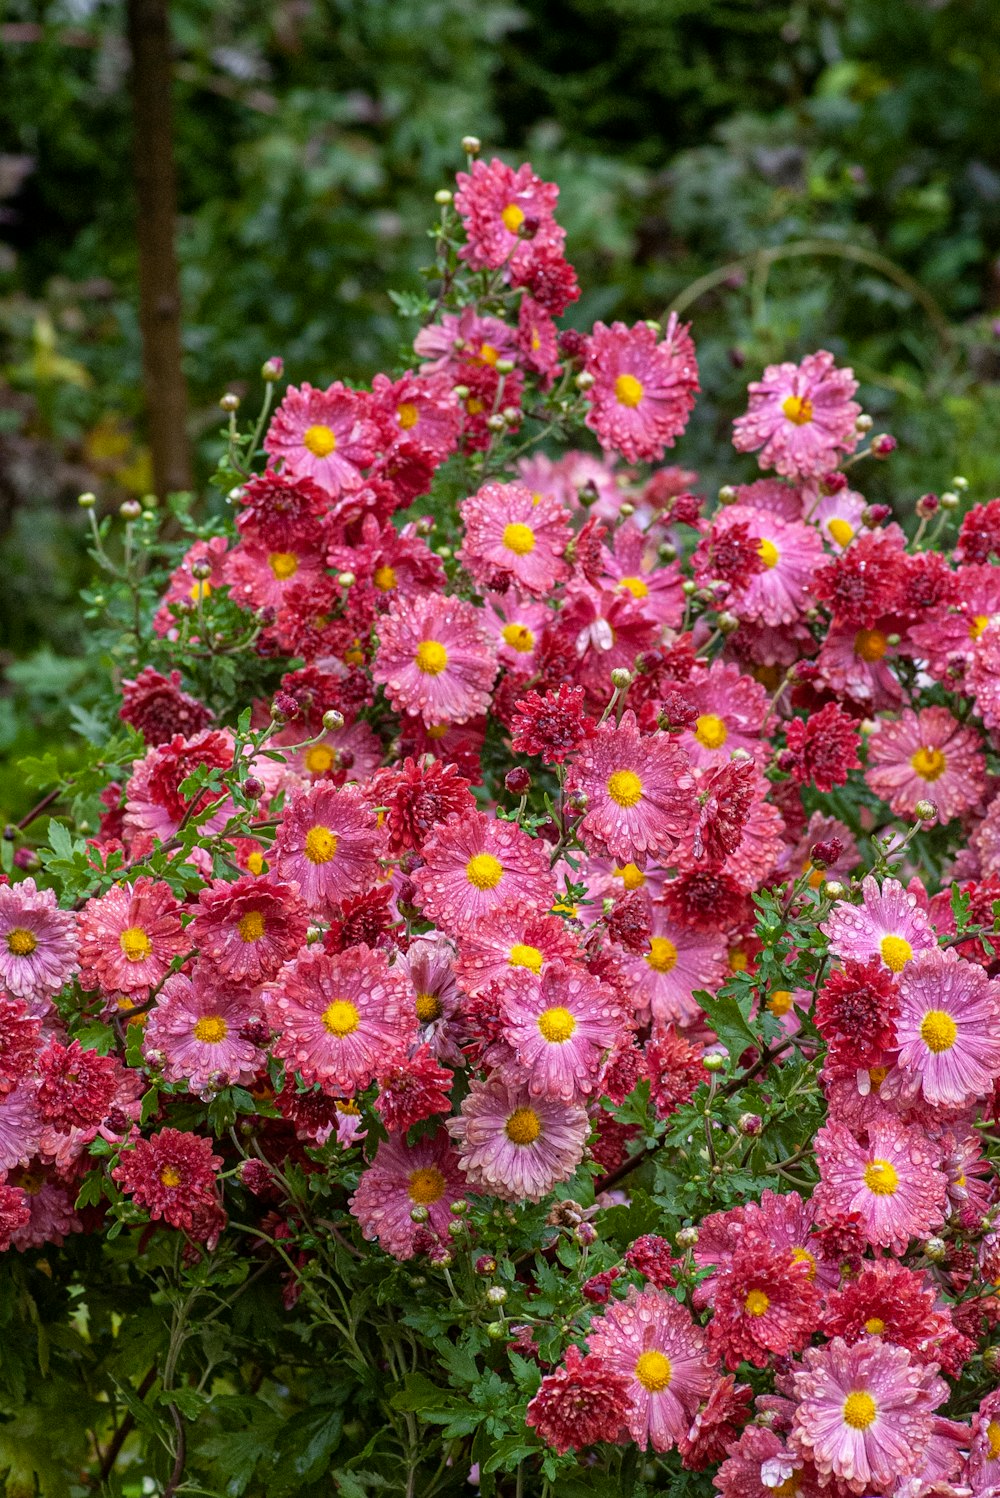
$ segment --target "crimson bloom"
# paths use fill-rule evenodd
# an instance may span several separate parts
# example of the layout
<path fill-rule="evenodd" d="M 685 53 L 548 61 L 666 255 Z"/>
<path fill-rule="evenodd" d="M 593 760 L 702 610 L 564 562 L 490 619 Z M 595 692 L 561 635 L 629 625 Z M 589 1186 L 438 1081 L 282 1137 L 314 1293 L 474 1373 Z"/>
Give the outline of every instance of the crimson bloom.
<path fill-rule="evenodd" d="M 284 963 L 294 957 L 306 938 L 307 922 L 296 886 L 272 877 L 247 875 L 229 884 L 220 878 L 199 894 L 199 910 L 189 931 L 204 960 L 208 959 L 226 982 L 256 986 L 276 975 Z"/>

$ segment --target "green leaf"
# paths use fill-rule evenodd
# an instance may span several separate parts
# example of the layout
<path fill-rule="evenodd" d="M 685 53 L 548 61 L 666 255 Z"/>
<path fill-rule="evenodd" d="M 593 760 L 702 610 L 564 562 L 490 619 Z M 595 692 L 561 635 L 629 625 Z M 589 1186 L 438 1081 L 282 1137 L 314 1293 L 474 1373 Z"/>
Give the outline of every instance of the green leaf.
<path fill-rule="evenodd" d="M 482 1465 L 481 1470 L 485 1473 L 501 1470 L 509 1472 L 515 1470 L 521 1460 L 539 1451 L 538 1443 L 530 1444 L 522 1434 L 504 1438 L 495 1447 L 492 1454 Z"/>
<path fill-rule="evenodd" d="M 734 1066 L 747 1048 L 761 1049 L 761 1041 L 754 1033 L 736 999 L 725 992 L 715 995 L 699 990 L 694 995 L 707 1017 L 720 1042 L 726 1049 Z"/>

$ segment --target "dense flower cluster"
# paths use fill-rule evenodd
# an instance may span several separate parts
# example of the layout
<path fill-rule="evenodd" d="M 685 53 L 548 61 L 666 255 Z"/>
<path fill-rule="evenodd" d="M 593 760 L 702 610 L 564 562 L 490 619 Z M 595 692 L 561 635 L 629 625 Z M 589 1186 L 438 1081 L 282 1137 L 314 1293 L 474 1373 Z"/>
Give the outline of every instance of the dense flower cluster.
<path fill-rule="evenodd" d="M 490 1327 L 524 1382 L 527 1427 L 560 1456 L 597 1443 L 632 1444 L 710 1475 L 722 1497 L 992 1495 L 1000 1483 L 1000 1415 L 974 1364 L 1000 1317 L 996 1182 L 990 1128 L 1000 1095 L 1000 985 L 990 933 L 1000 892 L 998 501 L 968 511 L 953 550 L 921 551 L 906 526 L 847 486 L 845 469 L 871 454 L 853 375 L 824 351 L 765 369 L 734 429 L 734 446 L 777 474 L 731 487 L 714 510 L 692 493 L 697 475 L 658 464 L 684 431 L 699 385 L 693 336 L 675 320 L 560 334 L 556 321 L 576 292 L 553 187 L 523 167 L 473 161 L 440 230 L 466 300 L 442 303 L 417 336 L 415 367 L 364 388 L 289 386 L 264 435 L 265 470 L 233 488 L 234 521 L 178 560 L 152 624 L 182 669 L 141 668 L 123 682 L 120 716 L 143 740 L 64 899 L 39 875 L 0 885 L 0 1248 L 17 1253 L 111 1221 L 185 1233 L 188 1254 L 212 1250 L 237 1211 L 270 1213 L 252 1251 L 279 1244 L 282 1275 L 308 1264 L 324 1237 L 350 1252 L 486 1276 L 495 1308 L 515 1293 L 538 1313 Z M 243 611 L 274 687 L 235 728 L 184 677 L 185 652 L 220 597 Z M 504 442 L 553 390 L 558 429 L 587 428 L 599 445 L 504 459 Z M 498 1279 L 497 1244 L 521 1213 L 531 1233 Z M 584 1284 L 576 1300 L 547 1281 L 554 1254 Z"/>

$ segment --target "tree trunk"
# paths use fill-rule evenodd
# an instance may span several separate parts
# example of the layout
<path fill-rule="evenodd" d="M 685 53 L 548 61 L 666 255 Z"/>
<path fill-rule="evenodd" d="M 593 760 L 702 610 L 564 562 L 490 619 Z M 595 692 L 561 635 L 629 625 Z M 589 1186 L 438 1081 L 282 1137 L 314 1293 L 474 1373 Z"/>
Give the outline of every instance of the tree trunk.
<path fill-rule="evenodd" d="M 127 29 L 132 58 L 131 80 L 134 145 L 134 167 L 138 209 L 137 235 L 144 390 L 155 487 L 160 496 L 192 487 L 191 459 L 186 427 L 187 405 L 181 350 L 181 297 L 175 245 L 176 189 L 172 137 L 171 67 L 168 0 L 127 0 Z"/>

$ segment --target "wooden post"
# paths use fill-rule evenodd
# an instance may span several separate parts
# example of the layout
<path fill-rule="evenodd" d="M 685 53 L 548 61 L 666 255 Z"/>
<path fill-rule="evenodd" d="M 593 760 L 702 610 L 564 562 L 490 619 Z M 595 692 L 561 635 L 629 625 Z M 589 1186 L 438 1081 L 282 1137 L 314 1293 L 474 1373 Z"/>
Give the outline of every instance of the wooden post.
<path fill-rule="evenodd" d="M 191 456 L 186 427 L 187 403 L 181 348 L 181 297 L 175 245 L 176 187 L 172 136 L 171 63 L 168 0 L 127 0 L 127 28 L 132 60 L 131 79 L 135 179 L 138 211 L 137 236 L 139 263 L 140 321 L 147 420 L 156 491 L 160 495 L 192 488 Z"/>

